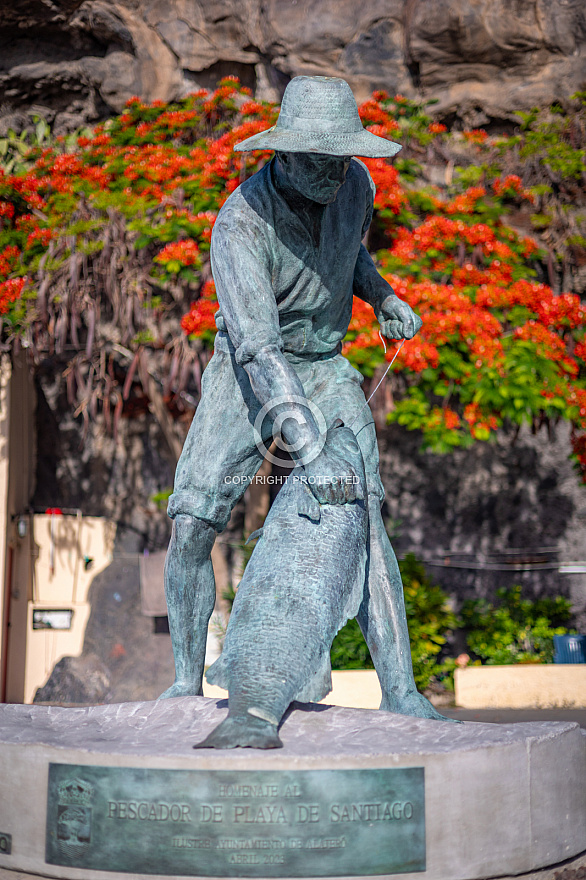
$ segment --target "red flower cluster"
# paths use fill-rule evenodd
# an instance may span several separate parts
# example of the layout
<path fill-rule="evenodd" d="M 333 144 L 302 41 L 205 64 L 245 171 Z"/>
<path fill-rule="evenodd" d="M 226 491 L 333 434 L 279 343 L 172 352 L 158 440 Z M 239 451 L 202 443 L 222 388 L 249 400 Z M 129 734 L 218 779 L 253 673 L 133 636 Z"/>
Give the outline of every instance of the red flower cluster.
<path fill-rule="evenodd" d="M 26 278 L 15 278 L 0 283 L 0 314 L 4 315 L 8 313 L 13 303 L 19 299 L 26 282 Z"/>
<path fill-rule="evenodd" d="M 493 415 L 486 416 L 482 411 L 478 403 L 471 403 L 466 406 L 464 410 L 464 418 L 470 426 L 472 436 L 478 439 L 485 439 L 486 435 L 495 430 L 499 427 L 499 420 Z"/>
<path fill-rule="evenodd" d="M 0 218 L 5 217 L 11 219 L 14 217 L 15 209 L 13 204 L 0 200 Z"/>
<path fill-rule="evenodd" d="M 376 124 L 381 126 L 385 133 L 389 134 L 394 131 L 400 131 L 400 126 L 392 118 L 387 111 L 383 109 L 378 101 L 374 99 L 370 99 L 359 106 L 359 115 L 364 125 L 368 126 Z"/>
<path fill-rule="evenodd" d="M 402 207 L 406 205 L 407 199 L 400 185 L 398 171 L 386 159 L 378 159 L 364 158 L 364 162 L 368 168 L 376 187 L 375 208 L 379 210 L 388 209 L 395 214 L 399 213 Z"/>
<path fill-rule="evenodd" d="M 463 131 L 463 137 L 470 143 L 478 145 L 482 145 L 486 141 L 488 136 L 485 130 L 479 129 L 475 129 L 468 131 Z"/>
<path fill-rule="evenodd" d="M 21 254 L 19 248 L 14 245 L 10 245 L 0 252 L 0 276 L 8 277 L 15 269 Z"/>
<path fill-rule="evenodd" d="M 423 433 L 431 442 L 453 444 L 486 438 L 503 423 L 564 415 L 581 431 L 586 431 L 586 313 L 577 295 L 559 294 L 535 280 L 528 263 L 536 256 L 537 244 L 502 225 L 498 218 L 506 200 L 532 199 L 518 174 L 492 180 L 488 170 L 483 185 L 458 191 L 456 174 L 451 196 L 442 198 L 439 189 L 412 190 L 396 169 L 416 166 L 409 154 L 404 165 L 381 159 L 365 159 L 376 186 L 376 231 L 391 245 L 377 254 L 383 273 L 401 298 L 410 303 L 425 321 L 421 333 L 404 345 L 394 367 L 404 375 L 394 389 L 395 410 L 388 416 Z M 171 106 L 131 99 L 123 115 L 96 128 L 94 137 L 78 139 L 78 149 L 68 153 L 62 143 L 43 150 L 27 174 L 0 175 L 0 313 L 22 315 L 29 301 L 13 309 L 24 287 L 23 272 L 34 278 L 40 255 L 78 218 L 79 194 L 107 219 L 111 207 L 126 219 L 137 249 L 146 249 L 154 262 L 151 278 L 198 288 L 217 213 L 229 193 L 268 159 L 269 153 L 240 154 L 234 151 L 235 144 L 275 123 L 277 107 L 254 99 L 233 79 L 225 79 L 213 95 L 200 91 Z M 394 139 L 400 130 L 403 142 L 427 148 L 447 127 L 430 119 L 413 101 L 378 91 L 358 109 L 362 120 L 374 134 Z M 368 376 L 393 357 L 395 346 L 384 354 L 373 309 L 356 299 L 344 352 Z M 213 341 L 217 305 L 213 283 L 208 281 L 182 321 L 183 330 L 209 347 Z M 480 129 L 462 134 L 479 152 L 489 136 Z M 586 442 L 581 434 L 575 438 L 576 456 L 582 455 L 586 475 Z"/>
<path fill-rule="evenodd" d="M 187 239 L 176 242 L 168 243 L 154 258 L 155 262 L 162 264 L 167 264 L 171 262 L 176 262 L 184 266 L 196 266 L 200 261 L 200 254 L 197 242 Z"/>
<path fill-rule="evenodd" d="M 215 317 L 218 307 L 215 291 L 215 286 L 212 279 L 203 285 L 200 297 L 197 301 L 192 303 L 190 310 L 181 320 L 181 325 L 184 332 L 190 335 L 201 336 L 205 334 L 215 333 L 216 328 Z"/>
<path fill-rule="evenodd" d="M 483 187 L 471 187 L 465 192 L 446 204 L 444 210 L 449 214 L 473 214 L 477 207 L 478 202 L 487 194 Z"/>

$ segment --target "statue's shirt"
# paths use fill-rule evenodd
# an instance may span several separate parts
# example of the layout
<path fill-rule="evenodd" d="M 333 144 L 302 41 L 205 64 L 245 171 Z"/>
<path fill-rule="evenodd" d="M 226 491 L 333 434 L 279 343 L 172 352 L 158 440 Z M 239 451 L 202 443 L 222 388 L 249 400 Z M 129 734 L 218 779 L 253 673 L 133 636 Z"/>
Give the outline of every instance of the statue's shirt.
<path fill-rule="evenodd" d="M 219 328 L 225 328 L 236 350 L 236 360 L 242 364 L 248 363 L 263 348 L 275 346 L 291 357 L 313 360 L 338 352 L 349 325 L 352 309 L 354 271 L 361 243 L 371 221 L 375 188 L 368 170 L 360 161 L 353 160 L 334 203 L 324 206 L 317 236 L 313 235 L 301 210 L 294 211 L 281 193 L 275 179 L 274 161 L 241 185 L 228 199 L 220 211 L 212 233 L 211 261 L 220 309 L 217 321 Z"/>

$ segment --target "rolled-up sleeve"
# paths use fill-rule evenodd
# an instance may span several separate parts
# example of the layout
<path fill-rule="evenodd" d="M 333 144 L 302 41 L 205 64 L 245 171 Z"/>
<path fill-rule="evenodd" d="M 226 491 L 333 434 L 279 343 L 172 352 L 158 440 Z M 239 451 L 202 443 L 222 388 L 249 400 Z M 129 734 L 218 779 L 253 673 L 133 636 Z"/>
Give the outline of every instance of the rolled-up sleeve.
<path fill-rule="evenodd" d="M 257 223 L 245 213 L 225 207 L 214 226 L 211 244 L 211 262 L 218 300 L 228 334 L 236 350 L 237 363 L 244 365 L 254 359 L 261 350 L 272 348 L 282 350 L 283 346 L 279 323 L 278 311 L 270 276 L 271 256 L 266 239 Z"/>

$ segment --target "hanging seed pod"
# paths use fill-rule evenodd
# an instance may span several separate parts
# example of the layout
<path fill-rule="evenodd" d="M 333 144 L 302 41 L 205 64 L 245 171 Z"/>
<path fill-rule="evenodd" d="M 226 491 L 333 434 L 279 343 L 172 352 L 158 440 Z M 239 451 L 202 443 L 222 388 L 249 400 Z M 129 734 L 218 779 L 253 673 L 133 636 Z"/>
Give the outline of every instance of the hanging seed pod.
<path fill-rule="evenodd" d="M 166 378 L 163 389 L 163 396 L 168 397 L 172 388 L 173 388 L 178 373 L 180 360 L 176 350 L 172 357 L 170 370 Z"/>
<path fill-rule="evenodd" d="M 122 396 L 124 400 L 128 399 L 135 373 L 136 373 L 140 357 L 140 348 L 135 354 L 127 373 L 122 393 Z"/>
<path fill-rule="evenodd" d="M 89 304 L 87 314 L 86 321 L 88 330 L 87 334 L 85 354 L 88 359 L 92 357 L 95 333 L 96 319 L 95 309 L 93 304 Z"/>
<path fill-rule="evenodd" d="M 103 403 L 103 412 L 105 429 L 108 434 L 111 432 L 112 425 L 111 412 L 111 403 L 110 399 L 111 389 L 111 381 L 109 377 L 106 377 L 104 390 Z"/>
<path fill-rule="evenodd" d="M 123 400 L 122 395 L 118 392 L 116 392 L 117 401 L 115 406 L 113 420 L 113 437 L 116 442 L 118 438 L 118 429 L 123 407 Z"/>
<path fill-rule="evenodd" d="M 150 396 L 150 380 L 148 368 L 147 354 L 143 346 L 139 349 L 138 368 L 138 372 L 143 391 L 146 396 Z"/>

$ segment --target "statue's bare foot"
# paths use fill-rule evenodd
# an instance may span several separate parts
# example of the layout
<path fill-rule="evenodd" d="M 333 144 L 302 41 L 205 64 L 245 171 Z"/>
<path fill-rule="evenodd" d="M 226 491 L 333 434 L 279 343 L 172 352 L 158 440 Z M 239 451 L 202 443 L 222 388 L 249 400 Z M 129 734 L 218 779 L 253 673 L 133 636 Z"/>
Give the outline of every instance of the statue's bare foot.
<path fill-rule="evenodd" d="M 264 720 L 250 715 L 242 716 L 232 716 L 228 715 L 208 736 L 204 741 L 193 746 L 194 749 L 207 748 L 229 749 L 239 747 L 245 747 L 263 749 L 282 748 L 283 744 L 278 735 L 276 726 Z"/>
<path fill-rule="evenodd" d="M 380 710 L 417 717 L 431 719 L 440 721 L 461 723 L 458 719 L 454 719 L 446 717 L 440 714 L 430 702 L 421 694 L 414 690 L 410 690 L 400 696 L 395 693 L 390 697 L 384 695 L 380 706 Z"/>
<path fill-rule="evenodd" d="M 189 696 L 202 696 L 202 687 L 197 685 L 197 683 L 177 680 L 166 690 L 157 699 L 166 699 Z"/>

